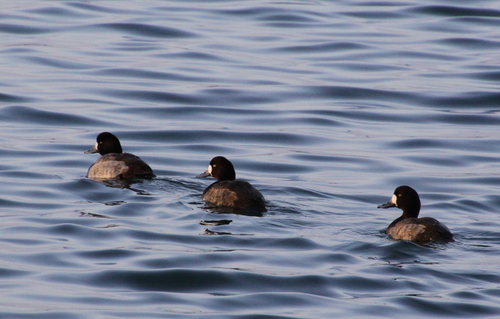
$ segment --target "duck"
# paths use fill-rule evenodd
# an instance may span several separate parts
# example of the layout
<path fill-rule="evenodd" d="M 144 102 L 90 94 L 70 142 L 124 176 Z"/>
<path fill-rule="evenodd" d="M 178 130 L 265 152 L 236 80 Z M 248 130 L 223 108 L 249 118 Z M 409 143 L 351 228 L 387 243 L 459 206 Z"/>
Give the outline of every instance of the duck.
<path fill-rule="evenodd" d="M 442 242 L 454 242 L 453 235 L 446 226 L 435 219 L 430 217 L 426 217 L 418 218 L 421 206 L 419 195 L 414 189 L 408 186 L 398 186 L 395 190 L 391 199 L 386 203 L 378 206 L 378 208 L 385 208 L 396 207 L 403 210 L 403 214 L 389 225 L 385 232 L 394 239 L 414 242 L 419 243 Z"/>
<path fill-rule="evenodd" d="M 226 158 L 222 156 L 215 156 L 210 162 L 207 169 L 204 173 L 197 175 L 198 178 L 211 176 L 217 180 L 206 188 L 202 194 L 202 198 L 208 205 L 228 207 L 255 213 L 259 215 L 267 211 L 265 204 L 264 196 L 248 182 L 241 180 L 237 180 L 235 170 L 233 164 Z"/>
<path fill-rule="evenodd" d="M 107 132 L 102 132 L 97 136 L 95 145 L 83 153 L 87 154 L 98 153 L 102 156 L 88 169 L 87 177 L 94 180 L 126 179 L 139 178 L 151 178 L 155 176 L 151 167 L 140 158 L 133 154 L 123 152 L 119 139 L 111 133 Z"/>

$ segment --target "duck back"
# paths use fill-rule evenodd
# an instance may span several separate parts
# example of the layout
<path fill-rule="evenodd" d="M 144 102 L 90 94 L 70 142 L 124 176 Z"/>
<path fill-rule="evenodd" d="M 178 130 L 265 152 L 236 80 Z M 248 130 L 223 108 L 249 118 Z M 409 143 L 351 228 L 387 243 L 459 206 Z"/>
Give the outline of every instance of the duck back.
<path fill-rule="evenodd" d="M 403 218 L 405 219 L 398 218 L 386 229 L 386 233 L 395 239 L 411 241 L 421 243 L 434 241 L 453 242 L 453 236 L 447 227 L 434 218 L 426 217 L 421 218 Z"/>
<path fill-rule="evenodd" d="M 262 213 L 268 211 L 265 207 L 265 201 L 263 195 L 248 182 L 240 180 L 225 180 L 216 182 L 207 187 L 203 193 L 202 198 L 205 201 L 217 206 L 228 206 Z"/>
<path fill-rule="evenodd" d="M 104 179 L 121 178 L 125 179 L 136 178 L 151 178 L 155 176 L 150 166 L 137 156 L 129 153 L 111 153 L 103 155 L 88 169 L 87 177 L 93 179 Z"/>

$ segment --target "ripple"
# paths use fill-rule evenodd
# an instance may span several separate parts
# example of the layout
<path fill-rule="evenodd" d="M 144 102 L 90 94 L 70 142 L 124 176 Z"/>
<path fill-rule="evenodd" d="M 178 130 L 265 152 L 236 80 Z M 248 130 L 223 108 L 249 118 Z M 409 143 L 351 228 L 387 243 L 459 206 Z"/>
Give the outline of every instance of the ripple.
<path fill-rule="evenodd" d="M 8 34 L 19 34 L 24 35 L 37 34 L 48 33 L 54 31 L 46 28 L 36 27 L 31 27 L 23 25 L 10 24 L 4 23 L 0 23 L 0 32 Z"/>
<path fill-rule="evenodd" d="M 204 270 L 173 269 L 169 270 L 141 272 L 129 271 L 103 271 L 86 276 L 85 282 L 90 285 L 102 287 L 128 288 L 137 291 L 152 291 L 189 292 L 208 292 L 212 294 L 231 294 L 245 292 L 268 292 L 289 291 L 291 287 L 295 287 L 293 291 L 304 291 L 307 286 L 308 293 L 324 296 L 336 295 L 329 286 L 326 278 L 319 276 L 295 276 L 291 277 L 265 276 L 250 273 L 230 271 Z M 53 275 L 51 280 L 66 282 L 67 274 Z"/>
<path fill-rule="evenodd" d="M 38 65 L 45 66 L 53 67 L 63 69 L 76 70 L 87 69 L 91 69 L 96 67 L 95 65 L 91 65 L 82 63 L 77 63 L 66 61 L 59 59 L 54 59 L 41 57 L 37 57 L 31 56 L 33 57 L 23 57 L 23 59 L 31 62 Z"/>
<path fill-rule="evenodd" d="M 437 115 L 433 117 L 438 121 L 444 123 L 456 124 L 469 125 L 498 125 L 500 122 L 500 117 L 498 118 L 493 117 L 487 114 L 483 115 L 459 114 L 447 114 L 445 115 Z"/>
<path fill-rule="evenodd" d="M 109 69 L 105 70 L 101 70 L 93 72 L 94 75 L 99 76 L 127 77 L 128 78 L 140 78 L 161 80 L 182 81 L 191 81 L 202 82 L 207 80 L 200 77 L 191 77 L 183 76 L 178 74 L 161 72 L 150 71 L 129 69 Z"/>
<path fill-rule="evenodd" d="M 491 71 L 489 72 L 479 72 L 471 74 L 468 75 L 470 76 L 481 80 L 490 81 L 495 81 L 495 82 L 500 80 L 500 71 Z"/>
<path fill-rule="evenodd" d="M 304 145 L 314 143 L 320 143 L 321 139 L 317 137 L 313 138 L 301 134 L 266 132 L 247 132 L 208 130 L 173 130 L 169 131 L 164 131 L 148 132 L 148 139 L 151 141 L 174 141 L 188 143 L 193 143 L 211 142 L 219 140 L 224 140 L 228 142 L 257 142 L 262 141 L 268 143 L 280 145 L 282 144 L 295 145 Z"/>
<path fill-rule="evenodd" d="M 17 123 L 21 121 L 39 124 L 46 124 L 60 126 L 85 125 L 91 126 L 96 125 L 103 125 L 105 122 L 87 118 L 83 116 L 57 112 L 53 112 L 24 106 L 9 106 L 1 109 L 0 113 L 4 119 L 8 119 L 11 123 Z"/>
<path fill-rule="evenodd" d="M 85 14 L 80 11 L 79 11 L 72 9 L 57 7 L 42 7 L 44 8 L 40 8 L 28 10 L 23 10 L 26 12 L 37 14 L 41 16 L 42 17 L 48 17 L 52 16 L 59 17 L 84 18 L 91 18 L 96 16 L 94 15 Z"/>
<path fill-rule="evenodd" d="M 2 278 L 5 280 L 7 280 L 11 278 L 16 278 L 26 276 L 30 274 L 30 272 L 21 270 L 8 269 L 4 268 L 0 268 L 0 278 Z"/>
<path fill-rule="evenodd" d="M 493 315 L 498 311 L 497 307 L 482 305 L 460 303 L 456 303 L 446 301 L 428 300 L 417 297 L 401 297 L 394 301 L 416 313 L 423 315 L 427 315 L 431 314 L 435 315 L 452 316 L 475 315 Z"/>
<path fill-rule="evenodd" d="M 116 31 L 124 32 L 129 34 L 142 36 L 146 37 L 161 38 L 184 38 L 197 37 L 194 33 L 174 28 L 168 27 L 162 27 L 139 23 L 104 23 L 92 26 L 92 28 L 101 29 L 108 29 Z"/>
<path fill-rule="evenodd" d="M 13 95 L 0 93 L 0 100 L 1 102 L 10 103 L 25 103 L 33 101 L 32 99 L 26 97 L 22 97 Z"/>
<path fill-rule="evenodd" d="M 491 50 L 497 50 L 500 46 L 500 41 L 494 41 L 481 39 L 459 38 L 448 38 L 450 39 L 439 40 L 439 44 L 447 45 L 455 47 L 459 47 L 462 49 L 470 49 L 475 51 L 479 49 L 486 50 L 490 49 Z"/>
<path fill-rule="evenodd" d="M 336 52 L 341 51 L 348 51 L 353 50 L 357 51 L 362 50 L 369 49 L 369 47 L 365 45 L 361 45 L 357 43 L 348 42 L 342 43 L 336 42 L 332 42 L 334 43 L 329 43 L 317 45 L 299 46 L 288 47 L 284 47 L 276 49 L 277 52 L 305 52 L 313 54 L 320 52 L 327 51 L 325 52 L 334 51 Z"/>
<path fill-rule="evenodd" d="M 155 91 L 129 90 L 120 90 L 100 89 L 96 91 L 100 94 L 110 96 L 115 98 L 131 100 L 148 101 L 153 102 L 157 102 L 177 104 L 199 104 L 202 102 L 200 99 L 187 95 Z"/>
<path fill-rule="evenodd" d="M 500 11 L 490 8 L 486 9 L 478 8 L 473 8 L 462 6 L 455 6 L 434 5 L 430 6 L 419 6 L 415 7 L 410 10 L 411 12 L 420 13 L 426 15 L 437 15 L 442 16 L 461 17 L 465 16 L 470 17 L 500 17 Z"/>
<path fill-rule="evenodd" d="M 280 3 L 253 2 L 123 1 L 117 6 L 109 2 L 18 2 L 2 6 L 0 66 L 2 73 L 0 100 L 0 178 L 3 184 L 0 200 L 0 251 L 3 305 L 0 317 L 25 318 L 184 318 L 189 317 L 272 318 L 400 317 L 402 313 L 415 317 L 493 317 L 500 311 L 498 257 L 500 236 L 497 212 L 500 205 L 498 161 L 499 77 L 496 30 L 500 11 L 494 2 L 429 4 L 388 1 Z M 390 239 L 383 231 L 399 211 L 386 215 L 376 209 L 399 184 L 410 184 L 421 190 L 425 211 L 443 221 L 456 235 L 456 243 L 425 246 Z M 201 194 L 212 181 L 195 179 L 215 155 L 231 157 L 239 175 L 253 183 L 266 197 L 269 212 L 260 217 L 204 209 Z M 159 177 L 127 185 L 119 181 L 99 183 L 83 177 L 98 155 L 86 157 L 82 154 L 103 130 L 118 134 L 125 150 L 141 156 L 151 165 Z"/>
<path fill-rule="evenodd" d="M 379 100 L 383 96 L 385 100 L 391 101 L 392 100 L 396 100 L 398 101 L 411 99 L 412 95 L 407 93 L 391 91 L 379 90 L 354 87 L 332 86 L 325 86 L 321 87 L 317 86 L 307 88 L 310 92 L 314 92 L 314 94 L 320 96 L 324 98 L 343 99 L 356 100 Z"/>

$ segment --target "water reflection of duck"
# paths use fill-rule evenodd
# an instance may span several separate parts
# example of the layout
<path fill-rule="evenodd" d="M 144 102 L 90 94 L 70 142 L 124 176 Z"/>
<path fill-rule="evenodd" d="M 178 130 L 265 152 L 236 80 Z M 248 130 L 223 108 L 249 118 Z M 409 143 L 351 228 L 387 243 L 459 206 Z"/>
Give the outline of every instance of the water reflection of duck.
<path fill-rule="evenodd" d="M 450 242 L 453 241 L 453 235 L 446 226 L 434 218 L 426 217 L 418 218 L 421 205 L 418 193 L 412 188 L 408 186 L 399 186 L 395 191 L 390 201 L 385 204 L 379 205 L 378 208 L 385 208 L 396 207 L 403 210 L 402 216 L 393 221 L 386 230 L 386 233 L 395 239 L 411 241 L 419 243 L 426 243 L 434 241 Z"/>

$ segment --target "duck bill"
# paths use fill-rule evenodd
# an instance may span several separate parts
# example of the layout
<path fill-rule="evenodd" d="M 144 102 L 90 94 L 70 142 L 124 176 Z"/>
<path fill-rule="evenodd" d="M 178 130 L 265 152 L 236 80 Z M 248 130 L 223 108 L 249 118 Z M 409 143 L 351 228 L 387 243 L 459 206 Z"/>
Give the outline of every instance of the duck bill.
<path fill-rule="evenodd" d="M 397 207 L 393 200 L 392 201 L 392 197 L 391 200 L 384 204 L 376 206 L 378 207 L 376 208 L 386 208 Z"/>
<path fill-rule="evenodd" d="M 396 207 L 396 206 L 392 201 L 388 201 L 387 203 L 379 205 L 379 206 L 376 207 L 379 208 L 385 208 L 383 209 L 387 208 Z"/>
<path fill-rule="evenodd" d="M 97 146 L 96 148 L 97 144 L 96 142 L 96 145 L 95 145 L 83 153 L 85 154 L 89 154 L 98 153 Z"/>
<path fill-rule="evenodd" d="M 207 170 L 203 173 L 196 176 L 198 178 L 200 178 L 212 176 L 212 166 L 210 165 L 209 164 Z"/>
<path fill-rule="evenodd" d="M 377 206 L 377 208 L 385 208 L 398 207 L 397 202 L 397 196 L 394 194 L 388 202 L 384 204 Z"/>
<path fill-rule="evenodd" d="M 202 178 L 211 176 L 211 174 L 207 171 L 205 171 L 205 172 L 195 176 L 197 177 L 195 178 Z"/>

